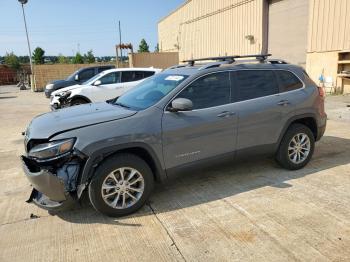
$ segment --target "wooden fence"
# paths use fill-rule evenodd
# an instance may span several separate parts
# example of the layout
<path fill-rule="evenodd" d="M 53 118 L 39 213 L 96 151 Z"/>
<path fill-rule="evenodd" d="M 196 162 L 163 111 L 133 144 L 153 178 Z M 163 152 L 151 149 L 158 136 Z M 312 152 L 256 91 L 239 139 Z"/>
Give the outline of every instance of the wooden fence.
<path fill-rule="evenodd" d="M 179 64 L 179 53 L 177 52 L 161 52 L 159 53 L 139 53 L 129 54 L 129 58 L 130 66 L 133 67 L 152 67 L 164 69 L 169 67 L 175 65 Z"/>

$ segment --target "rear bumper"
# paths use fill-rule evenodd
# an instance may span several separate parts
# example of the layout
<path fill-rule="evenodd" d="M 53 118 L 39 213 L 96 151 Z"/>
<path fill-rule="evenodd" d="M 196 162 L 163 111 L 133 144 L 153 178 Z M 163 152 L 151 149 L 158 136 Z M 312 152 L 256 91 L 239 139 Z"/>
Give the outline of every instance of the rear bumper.
<path fill-rule="evenodd" d="M 316 141 L 319 141 L 323 136 L 325 132 L 326 128 L 326 124 L 320 127 L 318 127 L 318 133 L 316 139 Z"/>
<path fill-rule="evenodd" d="M 31 203 L 32 202 L 42 208 L 49 210 L 61 210 L 71 206 L 75 201 L 73 196 L 76 191 L 76 187 L 77 179 L 80 168 L 79 163 L 73 162 L 64 164 L 53 173 L 44 168 L 39 167 L 29 159 L 22 155 L 22 163 L 23 171 L 33 187 L 34 188 L 27 202 Z"/>
<path fill-rule="evenodd" d="M 318 122 L 317 134 L 316 141 L 319 141 L 321 139 L 325 132 L 327 123 L 327 115 L 325 114 Z"/>

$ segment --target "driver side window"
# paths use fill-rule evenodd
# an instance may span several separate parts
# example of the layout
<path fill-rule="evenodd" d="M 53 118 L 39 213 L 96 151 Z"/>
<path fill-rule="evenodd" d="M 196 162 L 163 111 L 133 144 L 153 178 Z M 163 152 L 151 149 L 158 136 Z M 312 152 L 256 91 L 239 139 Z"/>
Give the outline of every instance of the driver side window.
<path fill-rule="evenodd" d="M 197 80 L 184 89 L 176 98 L 185 98 L 191 100 L 193 104 L 193 109 L 200 109 L 213 107 L 222 105 L 230 103 L 231 99 L 230 76 L 229 72 L 222 72 L 218 73 L 215 73 L 204 76 Z"/>
<path fill-rule="evenodd" d="M 101 85 L 105 85 L 110 84 L 120 83 L 120 72 L 114 72 L 110 73 L 104 76 L 99 79 L 101 81 Z"/>

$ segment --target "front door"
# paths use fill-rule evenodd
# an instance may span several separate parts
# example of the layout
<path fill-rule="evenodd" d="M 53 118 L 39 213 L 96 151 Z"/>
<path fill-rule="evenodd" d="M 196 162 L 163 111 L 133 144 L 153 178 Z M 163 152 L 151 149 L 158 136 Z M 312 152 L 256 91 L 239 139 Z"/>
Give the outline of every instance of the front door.
<path fill-rule="evenodd" d="M 104 101 L 115 98 L 123 93 L 123 86 L 120 82 L 120 72 L 112 72 L 107 74 L 100 78 L 101 84 L 98 86 L 92 86 L 90 89 L 90 95 L 92 102 L 97 102 Z"/>
<path fill-rule="evenodd" d="M 204 76 L 196 80 L 179 93 L 175 98 L 187 98 L 193 102 L 193 110 L 181 112 L 173 112 L 165 111 L 162 120 L 162 129 L 163 151 L 165 165 L 167 169 L 177 167 L 188 164 L 195 161 L 209 159 L 214 157 L 218 157 L 224 154 L 234 152 L 235 148 L 236 139 L 237 117 L 235 105 L 231 103 L 231 85 L 229 72 L 220 72 Z"/>

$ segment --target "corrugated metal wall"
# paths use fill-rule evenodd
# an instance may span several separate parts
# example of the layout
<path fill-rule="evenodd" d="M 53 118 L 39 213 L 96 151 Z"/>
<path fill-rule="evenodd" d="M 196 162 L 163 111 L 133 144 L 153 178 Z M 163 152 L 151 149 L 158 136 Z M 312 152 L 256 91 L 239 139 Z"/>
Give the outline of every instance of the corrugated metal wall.
<path fill-rule="evenodd" d="M 213 56 L 260 53 L 263 48 L 264 41 L 263 36 L 263 10 L 264 0 L 222 0 L 218 1 L 208 0 L 190 0 L 167 17 L 160 21 L 158 25 L 159 43 L 161 51 L 165 52 L 174 51 L 179 51 L 179 57 L 180 61 L 186 59 Z M 246 35 L 254 35 L 254 41 L 250 41 L 246 39 Z"/>
<path fill-rule="evenodd" d="M 321 52 L 339 50 L 350 49 L 350 0 L 310 0 L 309 30 L 309 35 L 308 52 Z"/>
<path fill-rule="evenodd" d="M 305 67 L 306 63 L 306 59 L 308 35 L 309 7 L 309 0 L 271 0 L 269 5 L 268 32 L 268 51 L 276 58 L 281 58 L 291 63 Z"/>

